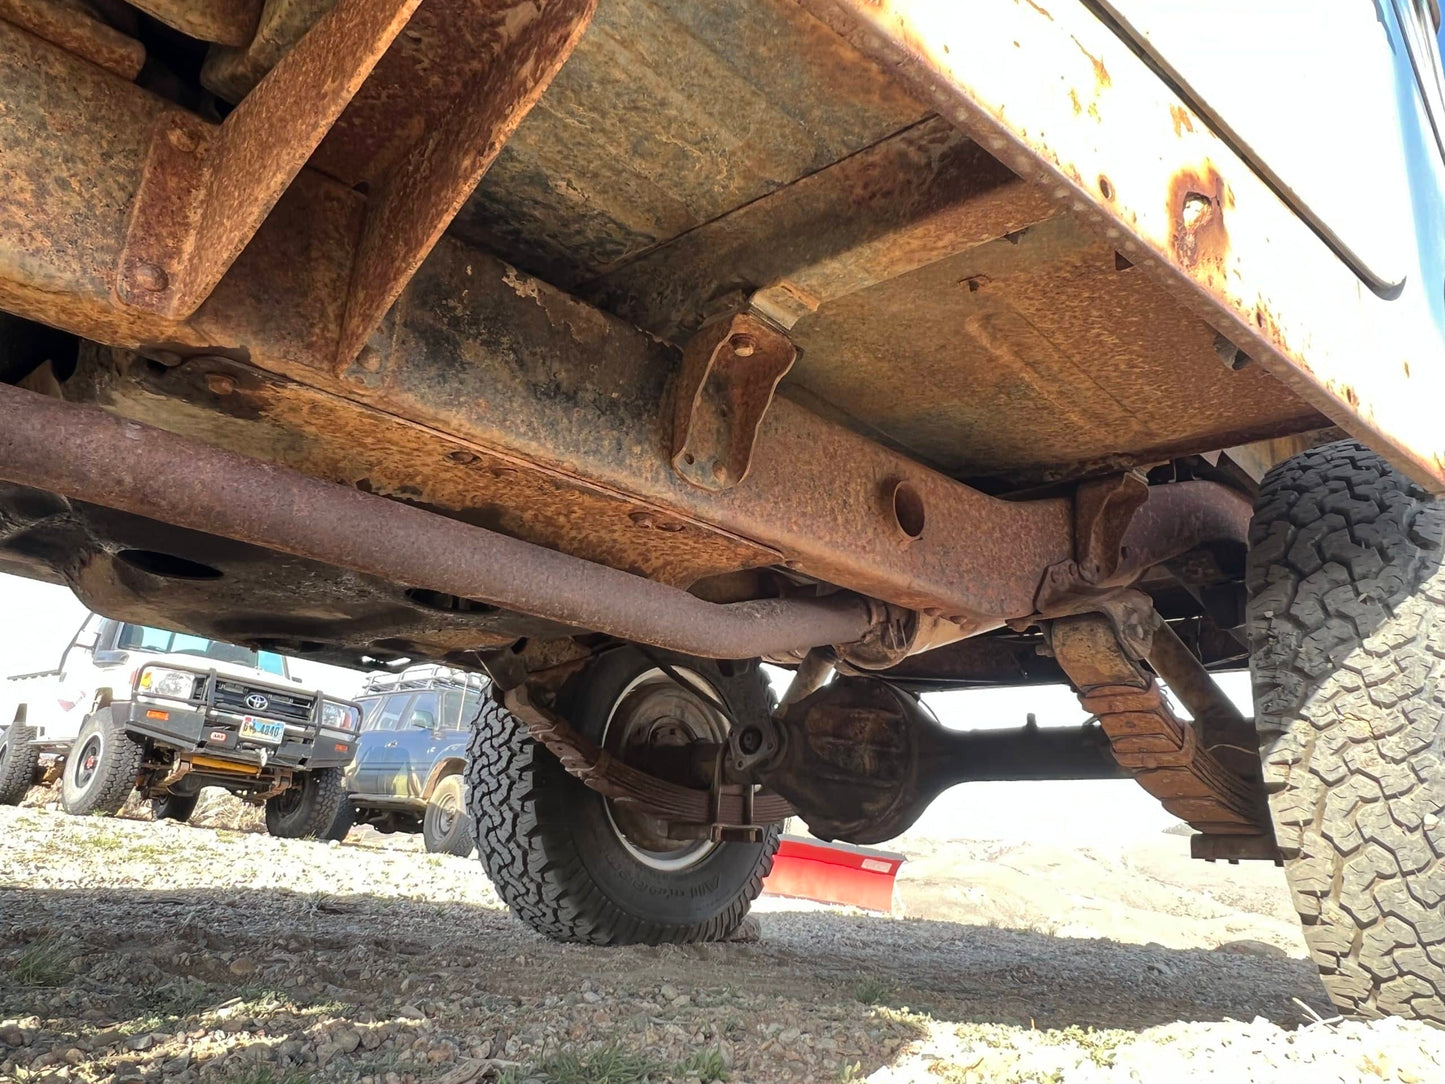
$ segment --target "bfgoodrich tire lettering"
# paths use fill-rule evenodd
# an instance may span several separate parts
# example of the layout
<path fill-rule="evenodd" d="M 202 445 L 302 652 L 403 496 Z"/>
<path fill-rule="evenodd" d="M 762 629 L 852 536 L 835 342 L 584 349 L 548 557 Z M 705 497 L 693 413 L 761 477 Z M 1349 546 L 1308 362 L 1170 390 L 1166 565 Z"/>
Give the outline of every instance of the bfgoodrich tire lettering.
<path fill-rule="evenodd" d="M 494 703 L 487 706 L 474 729 L 468 760 L 468 783 L 479 852 L 498 892 L 518 916 L 538 931 L 557 940 L 596 944 L 677 943 L 721 938 L 743 920 L 769 869 L 780 838 L 778 828 L 769 829 L 761 843 L 723 843 L 683 869 L 663 870 L 645 864 L 619 840 L 603 798 L 566 773 L 554 756 L 532 740 L 522 723 Z M 657 666 L 656 658 L 630 647 L 605 652 L 563 691 L 560 709 L 575 727 L 598 742 L 620 693 L 639 675 Z M 666 656 L 668 664 L 699 675 L 724 703 L 734 721 L 771 709 L 765 677 L 755 665 L 737 666 L 727 673 L 714 663 Z"/>
<path fill-rule="evenodd" d="M 1333 1000 L 1345 1012 L 1369 1016 L 1393 1014 L 1445 1023 L 1445 638 L 1445 572 L 1441 565 L 1445 507 L 1360 444 L 1347 441 L 1321 446 L 1274 468 L 1263 483 L 1251 532 L 1248 619 L 1254 689 L 1264 775 L 1276 832 L 1309 948 Z"/>

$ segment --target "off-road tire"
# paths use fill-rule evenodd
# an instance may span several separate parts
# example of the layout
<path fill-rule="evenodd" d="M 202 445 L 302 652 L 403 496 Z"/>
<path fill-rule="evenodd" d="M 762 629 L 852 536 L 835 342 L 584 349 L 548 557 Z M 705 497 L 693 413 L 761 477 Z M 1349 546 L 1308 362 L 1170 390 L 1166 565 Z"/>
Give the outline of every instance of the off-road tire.
<path fill-rule="evenodd" d="M 39 763 L 39 751 L 30 744 L 35 732 L 33 728 L 19 723 L 13 723 L 5 730 L 0 732 L 0 805 L 18 806 L 34 782 Z"/>
<path fill-rule="evenodd" d="M 1392 1014 L 1445 1023 L 1445 765 L 1445 571 L 1441 567 L 1445 507 L 1356 441 L 1341 441 L 1314 449 L 1273 468 L 1262 485 L 1250 534 L 1247 623 L 1263 772 L 1277 839 L 1310 952 L 1337 1007 L 1362 1017 Z"/>
<path fill-rule="evenodd" d="M 348 798 L 341 767 L 332 767 L 303 773 L 289 791 L 265 800 L 265 821 L 268 833 L 279 838 L 304 839 L 326 839 L 336 820 L 338 809 Z"/>
<path fill-rule="evenodd" d="M 135 786 L 144 751 L 142 744 L 130 737 L 105 709 L 86 718 L 68 754 L 62 772 L 61 807 L 72 815 L 102 814 L 113 815 L 122 809 Z M 89 763 L 93 751 L 94 764 Z"/>
<path fill-rule="evenodd" d="M 496 704 L 490 702 L 475 723 L 469 749 L 467 779 L 479 854 L 500 897 L 532 928 L 555 940 L 602 945 L 682 943 L 724 939 L 743 921 L 771 866 L 781 833 L 775 826 L 760 843 L 728 842 L 717 847 L 700 864 L 680 873 L 654 870 L 631 858 L 613 836 L 603 798 L 566 772 L 553 754 L 531 738 L 524 724 Z M 602 654 L 563 690 L 558 707 L 573 725 L 596 742 L 616 696 L 631 678 L 662 659 L 700 674 L 720 694 L 734 723 L 772 709 L 766 678 L 755 664 L 719 664 L 621 648 Z"/>
<path fill-rule="evenodd" d="M 474 848 L 474 828 L 466 802 L 464 777 L 457 774 L 446 777 L 439 781 L 427 805 L 423 818 L 422 833 L 427 852 L 448 854 L 464 857 Z M 446 803 L 452 803 L 449 822 Z"/>
<path fill-rule="evenodd" d="M 177 794 L 165 794 L 151 799 L 152 816 L 154 821 L 170 820 L 184 823 L 189 821 L 199 803 L 199 793 L 189 795 Z"/>
<path fill-rule="evenodd" d="M 341 842 L 346 838 L 355 822 L 355 808 L 350 801 L 348 795 L 348 799 L 341 802 L 331 825 L 320 838 L 324 840 Z"/>

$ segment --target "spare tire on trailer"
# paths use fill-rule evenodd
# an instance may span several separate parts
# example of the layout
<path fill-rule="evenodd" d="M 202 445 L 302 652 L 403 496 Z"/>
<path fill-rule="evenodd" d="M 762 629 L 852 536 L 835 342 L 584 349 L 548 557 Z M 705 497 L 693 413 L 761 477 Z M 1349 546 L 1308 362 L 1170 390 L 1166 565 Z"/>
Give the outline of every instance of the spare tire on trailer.
<path fill-rule="evenodd" d="M 740 925 L 771 866 L 781 833 L 776 825 L 766 830 L 761 842 L 671 841 L 661 835 L 658 823 L 609 801 L 567 773 L 555 756 L 532 739 L 523 723 L 495 704 L 489 704 L 475 722 L 466 773 L 479 853 L 498 892 L 516 914 L 536 930 L 556 940 L 603 945 L 677 943 L 719 939 Z M 734 722 L 771 711 L 768 683 L 756 663 L 719 663 L 620 646 L 597 655 L 562 691 L 557 709 L 581 733 L 619 756 L 628 741 L 720 739 Z"/>
<path fill-rule="evenodd" d="M 1342 441 L 1315 448 L 1272 469 L 1263 482 L 1250 532 L 1247 619 L 1260 749 L 1276 837 L 1307 942 L 1330 996 L 1343 1012 L 1367 1016 L 1393 1014 L 1445 1023 L 1445 717 L 1445 506 L 1356 441 Z"/>

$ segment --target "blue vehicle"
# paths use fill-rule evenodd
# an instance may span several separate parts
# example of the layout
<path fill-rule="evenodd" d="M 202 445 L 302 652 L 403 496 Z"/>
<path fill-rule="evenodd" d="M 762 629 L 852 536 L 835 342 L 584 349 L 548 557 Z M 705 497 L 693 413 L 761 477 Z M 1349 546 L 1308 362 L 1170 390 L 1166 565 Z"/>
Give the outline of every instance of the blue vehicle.
<path fill-rule="evenodd" d="M 421 666 L 396 674 L 372 674 L 357 701 L 363 712 L 356 753 L 344 779 L 350 799 L 328 836 L 341 839 L 354 823 L 369 823 L 384 832 L 422 832 L 428 852 L 467 855 L 474 847 L 474 832 L 466 810 L 464 768 L 473 722 L 489 704 L 486 678 L 437 666 Z"/>

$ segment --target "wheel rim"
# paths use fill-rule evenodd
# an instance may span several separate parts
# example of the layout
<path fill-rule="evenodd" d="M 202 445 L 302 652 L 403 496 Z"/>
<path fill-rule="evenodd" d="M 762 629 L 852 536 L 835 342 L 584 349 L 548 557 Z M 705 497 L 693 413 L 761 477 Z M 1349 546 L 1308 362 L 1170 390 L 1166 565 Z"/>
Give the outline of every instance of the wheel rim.
<path fill-rule="evenodd" d="M 691 670 L 674 667 L 672 671 L 687 687 L 659 668 L 648 670 L 628 684 L 614 702 L 603 731 L 602 746 L 626 763 L 628 748 L 656 744 L 681 744 L 695 740 L 724 742 L 731 722 L 717 706 L 722 699 L 706 680 Z M 665 838 L 663 821 L 604 798 L 609 824 L 620 843 L 636 860 L 654 869 L 677 873 L 703 862 L 719 845 L 709 840 L 676 841 Z"/>
<path fill-rule="evenodd" d="M 76 762 L 76 767 L 73 778 L 78 789 L 86 789 L 95 776 L 103 746 L 102 738 L 97 734 L 89 737 L 82 747 Z"/>
<path fill-rule="evenodd" d="M 454 794 L 448 792 L 436 804 L 436 812 L 435 823 L 438 835 L 446 836 L 451 833 L 459 815 L 458 802 Z"/>

